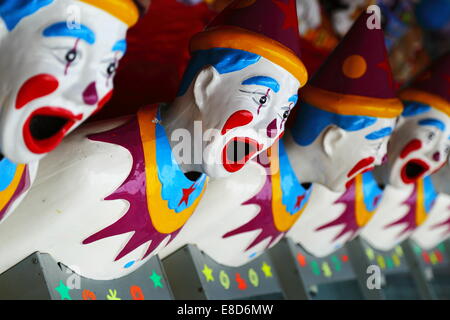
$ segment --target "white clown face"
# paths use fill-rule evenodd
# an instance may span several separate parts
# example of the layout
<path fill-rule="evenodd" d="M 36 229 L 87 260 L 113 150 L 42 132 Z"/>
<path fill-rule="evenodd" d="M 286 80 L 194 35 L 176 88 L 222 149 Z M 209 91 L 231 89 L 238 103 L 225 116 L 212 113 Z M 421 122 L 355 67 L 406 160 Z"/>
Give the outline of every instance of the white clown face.
<path fill-rule="evenodd" d="M 386 158 L 387 146 L 390 137 L 390 133 L 395 124 L 395 119 L 379 118 L 374 124 L 366 128 L 352 132 L 340 129 L 341 139 L 324 138 L 324 142 L 323 147 L 331 151 L 324 150 L 330 158 L 332 164 L 323 168 L 323 172 L 326 178 L 325 186 L 331 190 L 337 192 L 343 192 L 346 188 L 358 174 L 373 170 L 375 166 L 381 165 Z M 335 143 L 334 147 L 330 146 Z"/>
<path fill-rule="evenodd" d="M 206 72 L 213 73 L 208 77 L 209 87 L 205 88 L 202 100 L 204 107 L 200 107 L 202 113 L 203 127 L 205 131 L 205 138 L 203 144 L 203 171 L 211 177 L 222 177 L 227 176 L 239 170 L 250 160 L 271 146 L 280 136 L 284 131 L 286 121 L 298 98 L 297 94 L 300 84 L 298 80 L 284 69 L 262 57 L 259 61 L 241 70 L 229 73 L 220 74 L 212 67 L 203 70 L 200 74 Z M 203 88 L 197 80 L 196 87 Z"/>
<path fill-rule="evenodd" d="M 437 171 L 446 163 L 450 149 L 450 117 L 437 109 L 432 108 L 428 111 L 414 116 L 402 117 L 389 145 L 388 150 L 389 183 L 396 187 L 402 187 L 415 182 L 420 178 L 427 176 Z"/>
<path fill-rule="evenodd" d="M 115 71 L 126 49 L 125 37 L 128 25 L 106 12 L 83 2 L 71 0 L 54 1 L 54 2 L 23 18 L 12 30 L 5 32 L 0 44 L 2 52 L 0 60 L 1 79 L 0 84 L 0 152 L 12 161 L 19 163 L 27 163 L 38 160 L 58 146 L 64 137 L 105 104 L 112 94 Z M 75 11 L 81 19 L 79 24 L 68 22 Z"/>

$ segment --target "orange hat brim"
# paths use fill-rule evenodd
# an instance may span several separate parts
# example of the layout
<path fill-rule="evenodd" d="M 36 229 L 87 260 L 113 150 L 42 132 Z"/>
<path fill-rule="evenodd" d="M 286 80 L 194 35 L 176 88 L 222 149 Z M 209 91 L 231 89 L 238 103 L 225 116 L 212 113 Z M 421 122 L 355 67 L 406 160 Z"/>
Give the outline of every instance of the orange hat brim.
<path fill-rule="evenodd" d="M 403 105 L 399 99 L 395 98 L 386 99 L 360 96 L 336 93 L 308 85 L 300 93 L 303 100 L 323 110 L 334 113 L 343 115 L 366 116 L 381 118 L 394 118 L 400 115 L 403 110 Z"/>
<path fill-rule="evenodd" d="M 406 89 L 400 92 L 399 96 L 402 100 L 407 101 L 414 101 L 425 104 L 429 105 L 441 111 L 450 116 L 450 103 L 443 98 L 434 94 L 429 93 L 421 90 L 415 89 Z"/>
<path fill-rule="evenodd" d="M 103 10 L 109 13 L 120 20 L 126 24 L 130 27 L 136 24 L 139 18 L 139 13 L 138 9 L 132 0 L 78 0 L 84 2 L 91 5 Z"/>
<path fill-rule="evenodd" d="M 237 27 L 227 26 L 220 26 L 197 34 L 191 39 L 190 48 L 191 52 L 199 50 L 205 50 L 215 48 L 228 48 L 237 49 L 257 54 L 282 67 L 298 79 L 302 88 L 308 81 L 308 74 L 306 68 L 300 58 L 295 55 L 293 51 L 280 43 L 263 35 Z"/>

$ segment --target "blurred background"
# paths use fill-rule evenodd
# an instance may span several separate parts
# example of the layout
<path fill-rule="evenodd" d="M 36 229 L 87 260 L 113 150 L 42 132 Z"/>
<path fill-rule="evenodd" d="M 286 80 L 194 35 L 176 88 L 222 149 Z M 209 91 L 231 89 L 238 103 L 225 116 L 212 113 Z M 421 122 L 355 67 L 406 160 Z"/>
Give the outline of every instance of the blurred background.
<path fill-rule="evenodd" d="M 450 0 L 296 0 L 299 23 L 300 42 L 302 47 L 302 57 L 311 77 L 350 28 L 355 19 L 369 6 L 375 4 L 380 7 L 382 15 L 382 25 L 397 88 L 399 88 L 408 82 L 432 60 L 450 49 Z M 115 117 L 134 113 L 141 107 L 152 103 L 169 102 L 176 96 L 179 82 L 189 59 L 188 47 L 190 38 L 205 27 L 231 0 L 138 0 L 143 6 L 143 13 L 140 22 L 128 32 L 128 51 L 120 66 L 115 81 L 115 91 L 112 99 L 104 109 L 90 121 Z M 146 14 L 144 7 L 148 8 Z"/>

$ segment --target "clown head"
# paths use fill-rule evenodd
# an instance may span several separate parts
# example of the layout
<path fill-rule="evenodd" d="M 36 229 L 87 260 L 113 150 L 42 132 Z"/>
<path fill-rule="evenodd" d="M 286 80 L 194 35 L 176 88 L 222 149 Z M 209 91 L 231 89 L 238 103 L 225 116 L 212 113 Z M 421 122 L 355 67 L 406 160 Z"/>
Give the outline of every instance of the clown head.
<path fill-rule="evenodd" d="M 401 187 L 413 183 L 418 179 L 429 175 L 437 171 L 446 163 L 450 150 L 450 54 L 447 54 L 438 60 L 415 81 L 412 85 L 401 92 L 400 96 L 406 106 L 389 145 L 388 152 L 389 156 L 388 161 L 389 183 L 397 187 Z"/>
<path fill-rule="evenodd" d="M 288 138 L 295 151 L 291 156 L 299 158 L 298 173 L 303 182 L 319 182 L 335 192 L 342 192 L 357 175 L 381 164 L 386 155 L 387 143 L 395 125 L 396 118 L 402 111 L 402 103 L 395 97 L 391 72 L 387 57 L 383 34 L 380 29 L 368 29 L 366 21 L 370 16 L 364 12 L 359 18 L 347 35 L 307 86 L 301 93 L 304 102 L 299 106 L 296 122 Z"/>
<path fill-rule="evenodd" d="M 192 58 L 183 79 L 178 98 L 175 104 L 183 104 L 183 117 L 189 112 L 196 120 L 201 121 L 204 138 L 201 146 L 203 163 L 200 170 L 213 177 L 223 177 L 240 170 L 247 162 L 272 145 L 283 132 L 287 118 L 297 102 L 297 91 L 307 80 L 307 71 L 298 56 L 298 31 L 297 24 L 291 28 L 283 28 L 285 21 L 281 8 L 296 17 L 295 1 L 282 0 L 234 1 L 206 30 L 194 36 L 191 42 Z M 267 21 L 265 12 L 272 12 L 274 17 Z"/>
<path fill-rule="evenodd" d="M 114 76 L 119 62 L 126 50 L 126 30 L 137 21 L 138 12 L 132 0 L 42 0 L 20 1 L 0 1 L 0 46 L 3 54 L 0 60 L 1 77 L 0 86 L 0 153 L 12 161 L 19 163 L 28 163 L 39 159 L 56 147 L 68 133 L 74 129 L 105 104 L 112 94 Z"/>

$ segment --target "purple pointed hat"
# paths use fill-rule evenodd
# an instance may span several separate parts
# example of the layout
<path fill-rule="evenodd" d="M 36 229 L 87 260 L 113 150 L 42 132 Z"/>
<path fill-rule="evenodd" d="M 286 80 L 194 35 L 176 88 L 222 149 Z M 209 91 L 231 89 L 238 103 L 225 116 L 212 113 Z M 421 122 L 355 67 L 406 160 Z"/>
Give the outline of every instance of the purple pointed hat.
<path fill-rule="evenodd" d="M 308 77 L 306 69 L 300 58 L 300 50 L 296 4 L 296 0 L 235 0 L 212 21 L 203 32 L 199 33 L 192 38 L 190 46 L 191 52 L 216 48 L 233 48 L 257 54 L 284 68 L 297 78 L 302 86 L 306 84 Z"/>
<path fill-rule="evenodd" d="M 450 52 L 449 52 L 433 62 L 433 64 L 418 76 L 414 82 L 408 87 L 400 92 L 400 98 L 406 101 L 415 101 L 427 104 L 445 113 L 450 116 Z"/>
<path fill-rule="evenodd" d="M 356 115 L 389 118 L 397 117 L 402 111 L 403 107 L 396 95 L 392 73 L 385 44 L 384 34 L 381 28 L 373 28 L 371 23 L 379 17 L 363 12 L 344 38 L 311 80 L 306 88 L 302 92 L 305 101 L 317 107 L 330 112 L 347 115 Z"/>

